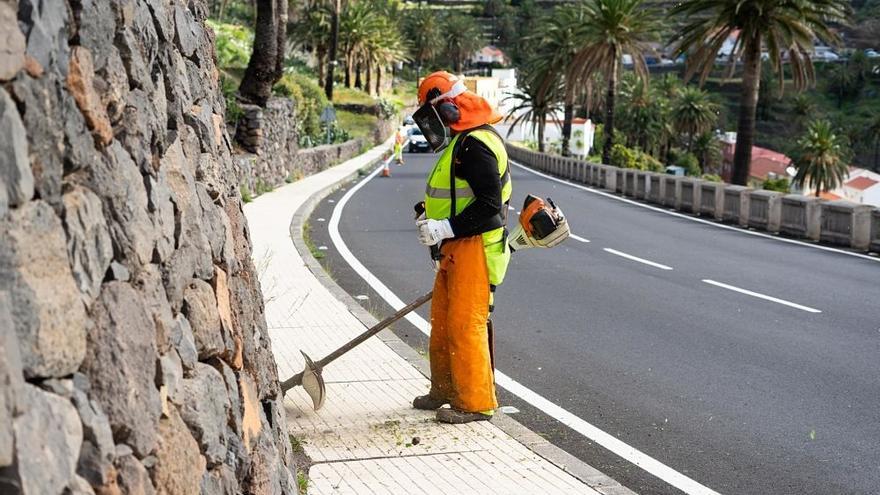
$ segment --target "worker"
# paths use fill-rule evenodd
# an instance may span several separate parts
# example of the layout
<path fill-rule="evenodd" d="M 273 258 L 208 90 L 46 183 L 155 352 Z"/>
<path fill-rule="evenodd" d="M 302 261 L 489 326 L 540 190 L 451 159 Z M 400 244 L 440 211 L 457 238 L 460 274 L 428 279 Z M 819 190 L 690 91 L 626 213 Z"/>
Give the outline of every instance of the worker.
<path fill-rule="evenodd" d="M 492 126 L 502 118 L 485 99 L 466 89 L 463 81 L 444 71 L 429 74 L 418 87 L 419 109 L 413 117 L 435 152 L 443 150 L 428 178 L 423 214 L 416 222 L 421 244 L 439 247 L 431 311 L 431 332 L 429 346 L 431 374 L 430 393 L 414 398 L 413 405 L 416 409 L 437 410 L 437 420 L 448 423 L 463 423 L 490 419 L 497 406 L 494 377 L 491 323 L 489 317 L 493 307 L 495 289 L 503 280 L 510 257 L 505 228 L 507 211 L 512 189 L 506 151 L 502 140 Z"/>
<path fill-rule="evenodd" d="M 403 147 L 406 137 L 404 132 L 403 127 L 399 127 L 395 135 L 394 150 L 394 157 L 398 164 L 398 165 L 402 165 L 404 162 L 402 153 L 403 151 Z"/>

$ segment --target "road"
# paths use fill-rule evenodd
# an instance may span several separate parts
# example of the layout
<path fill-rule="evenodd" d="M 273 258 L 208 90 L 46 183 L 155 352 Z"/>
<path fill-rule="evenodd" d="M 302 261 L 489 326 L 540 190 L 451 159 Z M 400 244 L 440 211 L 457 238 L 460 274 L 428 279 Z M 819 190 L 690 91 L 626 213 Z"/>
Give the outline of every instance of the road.
<path fill-rule="evenodd" d="M 515 253 L 505 282 L 496 296 L 497 366 L 500 371 L 560 407 L 707 488 L 727 494 L 880 494 L 880 261 L 718 227 L 568 185 L 513 166 L 513 206 L 519 208 L 526 193 L 550 197 L 565 210 L 575 236 L 554 249 Z M 338 228 L 345 243 L 360 262 L 403 300 L 413 299 L 432 285 L 427 250 L 416 241 L 411 206 L 421 198 L 433 155 L 408 155 L 404 167 L 392 166 L 392 178 L 372 178 L 348 200 Z M 514 417 L 561 447 L 641 493 L 677 493 L 681 491 L 609 451 L 509 392 L 499 391 L 501 402 L 521 410 Z M 391 311 L 337 252 L 326 227 L 343 190 L 322 201 L 311 217 L 312 239 L 325 255 L 322 262 L 347 292 L 368 297 L 362 303 L 380 315 Z M 394 331 L 416 348 L 426 348 L 426 338 L 409 324 L 400 324 Z"/>

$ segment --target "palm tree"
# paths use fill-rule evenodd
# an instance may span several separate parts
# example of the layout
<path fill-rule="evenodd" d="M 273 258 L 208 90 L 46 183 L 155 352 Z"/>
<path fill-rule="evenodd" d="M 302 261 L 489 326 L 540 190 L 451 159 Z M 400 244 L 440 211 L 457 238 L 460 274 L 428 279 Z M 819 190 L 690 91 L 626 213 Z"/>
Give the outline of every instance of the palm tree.
<path fill-rule="evenodd" d="M 448 15 L 444 18 L 443 25 L 445 44 L 445 54 L 451 63 L 456 73 L 460 73 L 466 60 L 483 46 L 482 33 L 473 17 L 456 12 Z"/>
<path fill-rule="evenodd" d="M 577 71 L 572 62 L 580 44 L 578 37 L 579 28 L 588 21 L 585 9 L 580 5 L 570 4 L 556 7 L 551 15 L 544 17 L 539 23 L 540 27 L 526 38 L 540 48 L 528 62 L 529 72 L 536 73 L 556 73 L 551 77 L 547 77 L 542 91 L 550 91 L 548 82 L 559 78 L 563 80 L 564 93 L 562 137 L 562 154 L 568 156 L 575 102 L 579 82 L 576 76 Z"/>
<path fill-rule="evenodd" d="M 830 123 L 826 120 L 816 120 L 810 124 L 804 136 L 798 140 L 799 154 L 794 161 L 797 172 L 793 182 L 803 189 L 805 185 L 815 190 L 817 198 L 822 191 L 834 189 L 842 183 L 848 173 L 844 145 L 841 138 L 834 132 Z"/>
<path fill-rule="evenodd" d="M 631 147 L 636 146 L 645 152 L 655 156 L 659 155 L 664 135 L 664 128 L 668 119 L 669 109 L 669 101 L 651 86 L 643 84 L 634 77 L 624 77 L 620 84 L 619 94 L 621 102 L 618 114 L 623 121 L 619 128 L 627 137 L 627 145 Z"/>
<path fill-rule="evenodd" d="M 285 48 L 288 0 L 257 0 L 257 14 L 253 50 L 239 88 L 239 95 L 245 101 L 264 107 L 274 85 L 282 77 Z"/>
<path fill-rule="evenodd" d="M 849 9 L 848 2 L 841 0 L 684 0 L 671 10 L 671 15 L 687 18 L 686 24 L 674 37 L 678 55 L 688 53 L 687 79 L 700 73 L 700 83 L 704 82 L 714 67 L 719 51 L 729 38 L 735 37 L 736 41 L 729 59 L 731 70 L 738 59 L 742 59 L 743 68 L 739 115 L 732 182 L 744 186 L 748 179 L 755 132 L 755 120 L 761 74 L 762 48 L 766 47 L 770 65 L 779 76 L 780 90 L 783 83 L 783 52 L 787 55 L 795 88 L 801 90 L 814 80 L 814 73 L 810 55 L 815 37 L 833 44 L 840 40 L 829 28 L 829 23 L 845 22 Z"/>
<path fill-rule="evenodd" d="M 439 54 L 444 42 L 436 11 L 419 6 L 415 9 L 410 9 L 405 17 L 403 25 L 410 48 L 410 55 L 418 70 L 425 66 Z M 421 74 L 416 73 L 417 81 Z"/>
<path fill-rule="evenodd" d="M 558 90 L 558 79 L 553 86 L 557 90 L 548 92 L 542 90 L 545 83 L 544 78 L 526 75 L 523 79 L 521 85 L 516 94 L 507 98 L 513 100 L 514 106 L 505 118 L 505 122 L 512 121 L 507 134 L 509 136 L 516 126 L 525 123 L 531 124 L 532 129 L 537 135 L 539 152 L 544 152 L 544 132 L 547 116 L 555 113 L 558 109 L 558 103 L 556 97 Z"/>
<path fill-rule="evenodd" d="M 687 136 L 687 142 L 686 147 L 688 152 L 692 151 L 695 138 L 711 129 L 718 119 L 719 105 L 711 100 L 708 93 L 698 88 L 691 86 L 687 86 L 680 93 L 673 105 L 672 113 L 674 125 L 677 130 Z"/>
<path fill-rule="evenodd" d="M 644 81 L 648 80 L 648 70 L 643 54 L 651 49 L 646 43 L 656 38 L 659 27 L 656 14 L 652 10 L 645 7 L 642 0 L 586 0 L 583 5 L 585 18 L 590 20 L 578 30 L 577 35 L 582 43 L 574 58 L 574 67 L 571 74 L 581 80 L 585 80 L 597 72 L 605 76 L 607 87 L 605 103 L 605 115 L 604 123 L 605 135 L 610 137 L 614 135 L 615 98 L 622 56 L 627 54 L 632 57 L 634 69 L 638 77 Z M 603 148 L 603 163 L 609 163 L 612 144 L 612 139 L 606 139 Z"/>
<path fill-rule="evenodd" d="M 704 132 L 696 137 L 693 141 L 692 150 L 694 154 L 700 162 L 700 166 L 704 173 L 716 173 L 722 157 L 722 151 L 719 141 L 712 132 Z"/>

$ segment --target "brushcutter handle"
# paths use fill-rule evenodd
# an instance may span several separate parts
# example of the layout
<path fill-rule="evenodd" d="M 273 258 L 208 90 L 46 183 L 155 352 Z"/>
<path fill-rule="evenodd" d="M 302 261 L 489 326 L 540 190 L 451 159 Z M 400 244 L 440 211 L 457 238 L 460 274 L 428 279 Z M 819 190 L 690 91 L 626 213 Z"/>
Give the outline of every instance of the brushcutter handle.
<path fill-rule="evenodd" d="M 426 209 L 425 203 L 424 201 L 414 204 L 415 218 L 416 220 L 425 213 Z M 431 257 L 433 261 L 439 261 L 441 258 L 441 254 L 439 245 L 431 245 L 430 248 Z"/>

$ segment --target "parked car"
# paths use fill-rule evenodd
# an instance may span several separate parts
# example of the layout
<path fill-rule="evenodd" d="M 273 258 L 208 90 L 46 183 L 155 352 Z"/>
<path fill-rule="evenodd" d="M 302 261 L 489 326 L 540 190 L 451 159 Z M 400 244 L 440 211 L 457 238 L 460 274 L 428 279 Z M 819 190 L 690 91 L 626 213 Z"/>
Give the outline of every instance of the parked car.
<path fill-rule="evenodd" d="M 403 125 L 410 126 L 415 125 L 415 123 L 412 117 L 413 116 L 406 116 L 403 121 Z"/>
<path fill-rule="evenodd" d="M 840 56 L 826 47 L 816 47 L 813 55 L 813 59 L 817 61 L 836 61 L 840 59 Z"/>
<path fill-rule="evenodd" d="M 880 58 L 880 52 L 877 51 L 873 49 L 866 49 L 864 53 L 867 58 Z"/>
<path fill-rule="evenodd" d="M 409 144 L 406 150 L 411 153 L 420 152 L 430 152 L 430 148 L 426 139 L 421 130 L 417 127 L 414 127 L 409 130 L 408 138 L 409 136 Z"/>

